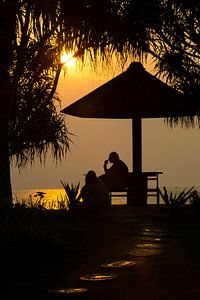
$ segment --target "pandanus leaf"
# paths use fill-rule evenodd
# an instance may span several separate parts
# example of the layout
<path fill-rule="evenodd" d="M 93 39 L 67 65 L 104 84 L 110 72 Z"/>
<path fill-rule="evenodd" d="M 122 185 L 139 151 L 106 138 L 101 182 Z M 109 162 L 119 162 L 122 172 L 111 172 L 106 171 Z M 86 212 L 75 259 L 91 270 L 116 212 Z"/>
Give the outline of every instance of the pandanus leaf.
<path fill-rule="evenodd" d="M 80 183 L 76 184 L 73 184 L 69 185 L 69 184 L 62 181 L 61 182 L 61 183 L 63 187 L 65 190 L 66 194 L 68 198 L 69 204 L 71 207 L 74 206 L 76 206 L 78 202 L 77 198 L 79 190 Z"/>
<path fill-rule="evenodd" d="M 194 188 L 195 187 L 192 187 L 188 190 L 184 189 L 184 190 L 177 194 L 176 192 L 174 195 L 172 191 L 168 192 L 165 186 L 163 188 L 164 192 L 163 193 L 159 190 L 161 196 L 166 205 L 171 208 L 176 208 L 181 206 L 185 204 L 192 196 L 192 192 Z"/>

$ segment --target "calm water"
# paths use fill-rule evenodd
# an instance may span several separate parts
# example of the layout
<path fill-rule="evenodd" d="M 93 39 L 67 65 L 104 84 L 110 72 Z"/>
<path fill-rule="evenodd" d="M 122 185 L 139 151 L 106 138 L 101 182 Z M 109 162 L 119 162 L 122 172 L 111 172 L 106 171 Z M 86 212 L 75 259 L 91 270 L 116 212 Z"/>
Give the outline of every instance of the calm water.
<path fill-rule="evenodd" d="M 67 205 L 66 195 L 64 189 L 15 189 L 13 192 L 13 198 L 14 202 L 27 203 L 25 204 L 31 205 L 31 203 L 36 204 L 34 203 L 39 203 L 39 201 L 47 208 L 57 209 L 62 207 L 66 207 Z M 114 205 L 119 204 L 124 204 L 127 202 L 126 201 L 125 197 L 114 197 L 112 201 L 113 206 Z M 167 187 L 168 191 L 172 191 L 173 193 L 177 193 L 181 192 L 184 188 L 187 190 L 191 187 Z M 148 202 L 148 204 L 155 204 L 156 202 L 156 198 L 154 197 L 149 197 Z M 38 196 L 37 195 L 38 191 L 44 193 L 44 197 L 42 199 Z M 195 187 L 195 189 L 197 189 L 200 193 L 200 187 Z M 159 202 L 162 203 L 162 201 Z"/>

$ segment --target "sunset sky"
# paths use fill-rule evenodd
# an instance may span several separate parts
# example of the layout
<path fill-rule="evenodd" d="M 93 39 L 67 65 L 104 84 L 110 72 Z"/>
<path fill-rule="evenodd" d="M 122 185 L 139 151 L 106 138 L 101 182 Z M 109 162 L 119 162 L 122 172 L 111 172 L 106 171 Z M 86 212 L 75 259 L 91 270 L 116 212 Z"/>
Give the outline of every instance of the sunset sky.
<path fill-rule="evenodd" d="M 132 159 L 131 120 L 84 119 L 65 115 L 65 119 L 69 131 L 76 135 L 72 137 L 73 142 L 70 146 L 70 151 L 62 162 L 55 165 L 49 155 L 45 166 L 41 166 L 37 160 L 32 167 L 29 166 L 19 172 L 15 167 L 12 167 L 12 183 L 14 189 L 18 188 L 22 189 L 62 188 L 60 181 L 61 180 L 71 183 L 84 182 L 84 174 L 90 169 L 94 169 L 99 176 L 103 171 L 103 163 L 111 151 L 117 151 L 121 159 L 125 161 L 132 172 Z M 160 186 L 178 186 L 182 187 L 191 186 L 200 186 L 200 130 L 197 128 L 191 129 L 171 128 L 164 123 L 164 119 L 146 119 L 142 121 L 143 127 L 143 171 L 162 171 L 163 173 L 160 178 Z M 62 99 L 62 108 L 70 104 L 112 78 L 118 74 L 120 70 L 113 71 L 96 74 L 86 69 L 76 71 L 74 64 L 68 67 L 68 72 L 65 77 L 61 76 L 58 88 L 58 91 Z M 144 67 L 152 73 L 152 66 L 148 65 Z"/>

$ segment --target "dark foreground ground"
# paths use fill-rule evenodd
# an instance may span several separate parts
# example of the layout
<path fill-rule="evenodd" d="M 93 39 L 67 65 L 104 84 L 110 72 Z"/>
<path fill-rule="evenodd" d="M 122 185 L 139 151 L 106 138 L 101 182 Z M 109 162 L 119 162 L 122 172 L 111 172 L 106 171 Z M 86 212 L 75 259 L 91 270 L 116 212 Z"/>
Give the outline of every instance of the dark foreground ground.
<path fill-rule="evenodd" d="M 84 214 L 67 215 L 66 212 L 34 212 L 20 211 L 2 219 L 0 229 L 1 240 L 0 253 L 1 271 L 0 300 L 21 299 L 31 300 L 62 299 L 117 299 L 121 300 L 132 299 L 142 300 L 146 299 L 153 300 L 161 299 L 166 300 L 200 300 L 200 217 L 195 214 L 188 209 L 181 209 L 176 217 L 169 214 L 162 208 L 153 206 L 130 208 L 123 206 L 113 206 L 111 210 L 95 216 Z M 132 256 L 128 253 L 135 249 L 140 249 L 143 243 L 154 244 L 161 253 L 150 256 Z M 114 280 L 96 282 L 82 281 L 80 277 L 87 274 L 103 273 L 118 275 Z M 119 260 L 135 260 L 136 264 L 132 267 L 108 269 L 102 267 L 102 263 L 114 262 Z M 53 292 L 57 289 L 76 288 L 87 288 L 88 292 L 81 295 L 66 295 Z"/>

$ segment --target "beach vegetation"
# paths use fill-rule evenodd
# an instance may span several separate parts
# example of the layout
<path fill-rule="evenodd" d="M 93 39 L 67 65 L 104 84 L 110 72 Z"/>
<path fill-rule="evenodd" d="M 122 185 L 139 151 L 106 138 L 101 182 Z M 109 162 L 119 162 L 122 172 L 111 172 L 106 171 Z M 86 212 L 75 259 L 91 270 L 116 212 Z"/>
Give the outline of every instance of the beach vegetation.
<path fill-rule="evenodd" d="M 195 190 L 191 193 L 190 204 L 192 208 L 193 208 L 195 213 L 199 215 L 200 213 L 200 193 L 196 190 Z"/>
<path fill-rule="evenodd" d="M 194 189 L 194 187 L 188 188 L 190 189 L 185 189 L 180 192 L 178 192 L 168 191 L 166 187 L 164 185 L 163 189 L 163 193 L 160 189 L 159 192 L 160 194 L 162 199 L 167 207 L 171 213 L 175 213 L 179 208 L 183 206 L 191 199 Z"/>
<path fill-rule="evenodd" d="M 76 210 L 80 203 L 81 202 L 77 199 L 80 192 L 80 184 L 79 182 L 76 184 L 71 183 L 71 184 L 61 181 L 61 183 L 66 193 L 66 197 L 67 196 L 69 210 Z"/>
<path fill-rule="evenodd" d="M 15 209 L 28 209 L 41 210 L 46 209 L 48 204 L 45 198 L 45 193 L 43 192 L 37 191 L 33 196 L 33 198 L 31 194 L 27 199 L 20 199 L 16 197 L 15 197 L 14 201 L 13 206 Z"/>
<path fill-rule="evenodd" d="M 36 200 L 35 201 L 34 206 L 38 208 L 39 209 L 45 209 L 45 194 L 47 193 L 43 192 L 39 192 L 41 191 L 37 192 L 36 193 L 34 196 Z"/>
<path fill-rule="evenodd" d="M 54 209 L 63 210 L 67 210 L 69 209 L 68 200 L 67 196 L 65 195 L 60 194 L 59 198 L 57 195 L 57 199 L 53 201 L 52 202 L 52 206 Z"/>
<path fill-rule="evenodd" d="M 13 208 L 17 209 L 38 210 L 38 211 L 43 210 L 60 210 L 60 211 L 69 209 L 68 200 L 67 196 L 60 193 L 60 195 L 52 198 L 50 199 L 45 197 L 45 193 L 41 192 L 37 192 L 37 193 L 33 195 L 29 195 L 29 197 L 25 198 L 20 198 L 16 197 L 13 201 Z"/>

